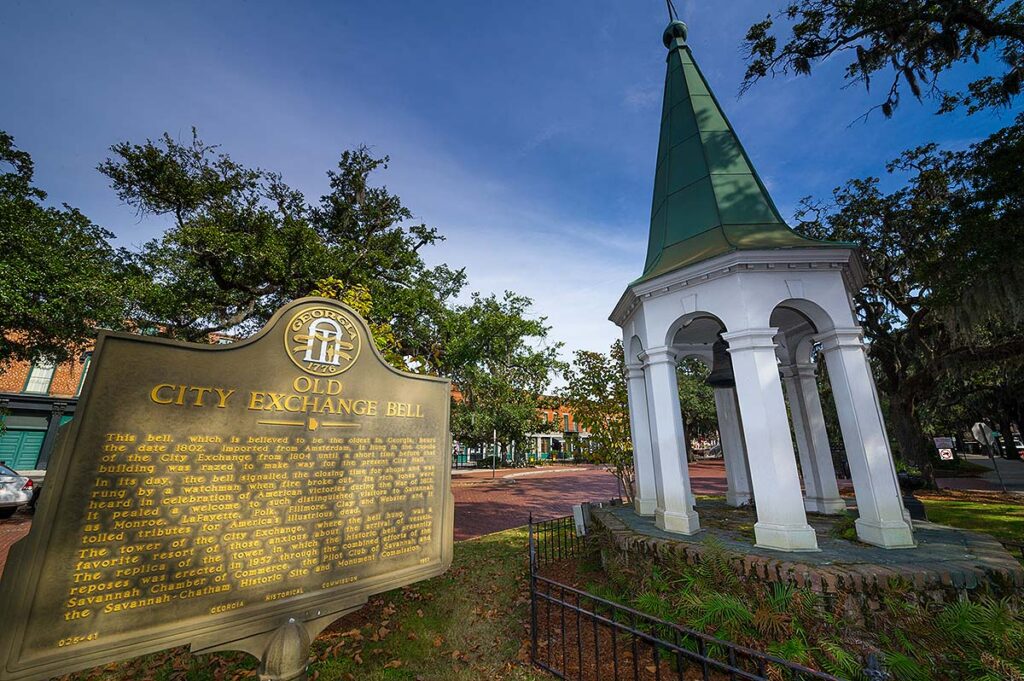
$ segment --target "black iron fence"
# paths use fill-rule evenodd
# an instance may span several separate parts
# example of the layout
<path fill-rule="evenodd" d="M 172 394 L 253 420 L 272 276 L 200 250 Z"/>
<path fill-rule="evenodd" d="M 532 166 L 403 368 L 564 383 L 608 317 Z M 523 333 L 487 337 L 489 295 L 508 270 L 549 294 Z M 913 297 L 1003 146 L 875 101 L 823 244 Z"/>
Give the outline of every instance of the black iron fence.
<path fill-rule="evenodd" d="M 531 564 L 548 564 L 562 559 L 578 557 L 583 546 L 581 537 L 577 534 L 574 516 L 560 517 L 534 523 L 531 513 L 529 529 L 531 558 Z"/>
<path fill-rule="evenodd" d="M 570 516 L 529 524 L 531 599 L 531 657 L 534 664 L 560 678 L 582 681 L 628 680 L 632 681 L 693 680 L 765 681 L 782 677 L 797 680 L 838 681 L 835 677 L 654 617 L 575 588 L 539 573 L 541 567 L 556 568 L 559 561 L 579 556 L 583 544 L 576 532 L 576 521 Z"/>

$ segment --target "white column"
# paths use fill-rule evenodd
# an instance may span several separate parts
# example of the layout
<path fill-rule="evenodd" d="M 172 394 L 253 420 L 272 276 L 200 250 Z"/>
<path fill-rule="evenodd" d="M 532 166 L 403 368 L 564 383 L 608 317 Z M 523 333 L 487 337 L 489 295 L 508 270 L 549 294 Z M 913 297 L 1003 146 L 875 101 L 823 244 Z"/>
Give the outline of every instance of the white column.
<path fill-rule="evenodd" d="M 714 392 L 719 432 L 727 481 L 726 503 L 736 507 L 749 504 L 754 500 L 751 490 L 749 468 L 746 449 L 741 428 L 739 412 L 735 389 L 715 387 Z"/>
<path fill-rule="evenodd" d="M 900 489 L 900 503 L 903 517 L 907 524 L 913 529 L 913 522 L 909 512 L 906 508 L 901 490 L 899 486 L 899 481 L 893 458 L 890 450 L 890 455 L 889 462 L 893 479 L 896 481 L 897 489 Z M 876 411 L 878 413 L 884 433 L 888 433 L 888 428 L 885 421 L 885 416 L 881 406 L 876 383 L 873 379 L 873 375 L 870 383 Z"/>
<path fill-rule="evenodd" d="M 857 535 L 861 541 L 887 548 L 907 548 L 915 546 L 911 526 L 905 517 L 888 439 L 874 390 L 873 379 L 859 328 L 833 330 L 818 336 L 827 364 L 856 496 L 859 516 L 856 522 Z"/>
<path fill-rule="evenodd" d="M 657 496 L 655 487 L 654 454 L 651 439 L 650 421 L 648 411 L 646 382 L 642 365 L 627 365 L 627 385 L 630 425 L 636 484 L 634 506 L 637 514 L 650 516 L 654 515 L 657 505 Z"/>
<path fill-rule="evenodd" d="M 744 438 L 749 447 L 748 458 L 758 519 L 754 527 L 757 546 L 788 551 L 817 550 L 815 531 L 807 523 L 776 356 L 774 339 L 777 329 L 765 328 L 725 333 L 722 337 L 729 343 Z"/>
<path fill-rule="evenodd" d="M 797 364 L 782 368 L 783 381 L 792 416 L 805 492 L 804 504 L 807 511 L 826 514 L 839 514 L 845 511 L 845 503 L 840 495 L 818 390 L 814 364 Z"/>
<path fill-rule="evenodd" d="M 651 348 L 642 355 L 648 399 L 650 431 L 654 453 L 656 493 L 655 523 L 659 529 L 684 534 L 694 534 L 700 530 L 698 515 L 693 509 L 692 496 L 684 442 L 684 433 L 681 416 L 676 373 L 676 356 L 669 347 Z"/>

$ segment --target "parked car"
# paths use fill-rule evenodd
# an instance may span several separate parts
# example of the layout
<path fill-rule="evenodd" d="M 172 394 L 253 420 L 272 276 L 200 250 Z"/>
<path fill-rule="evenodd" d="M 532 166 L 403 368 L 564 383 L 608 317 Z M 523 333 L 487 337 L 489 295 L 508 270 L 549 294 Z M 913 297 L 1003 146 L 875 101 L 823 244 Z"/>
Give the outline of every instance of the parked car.
<path fill-rule="evenodd" d="M 9 518 L 23 505 L 34 502 L 34 483 L 30 478 L 20 475 L 15 471 L 5 465 L 0 464 L 0 520 Z"/>

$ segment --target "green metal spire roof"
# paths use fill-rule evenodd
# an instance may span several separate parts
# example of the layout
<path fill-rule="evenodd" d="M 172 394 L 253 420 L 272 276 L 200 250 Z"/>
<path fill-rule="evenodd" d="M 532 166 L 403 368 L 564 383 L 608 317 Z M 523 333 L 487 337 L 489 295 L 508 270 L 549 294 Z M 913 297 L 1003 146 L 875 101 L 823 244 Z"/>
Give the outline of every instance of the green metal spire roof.
<path fill-rule="evenodd" d="M 648 250 L 644 273 L 637 282 L 735 250 L 843 246 L 848 244 L 818 241 L 800 236 L 787 226 L 778 211 L 696 63 L 686 42 L 687 30 L 683 22 L 675 20 L 665 29 L 663 40 L 669 51 Z"/>

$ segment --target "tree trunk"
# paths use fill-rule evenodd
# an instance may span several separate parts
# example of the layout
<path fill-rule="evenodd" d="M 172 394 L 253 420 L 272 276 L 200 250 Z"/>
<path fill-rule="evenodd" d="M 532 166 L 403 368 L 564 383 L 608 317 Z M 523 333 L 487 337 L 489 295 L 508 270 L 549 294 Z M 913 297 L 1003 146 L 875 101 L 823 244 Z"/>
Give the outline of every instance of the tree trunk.
<path fill-rule="evenodd" d="M 890 398 L 890 409 L 889 422 L 903 458 L 907 462 L 918 467 L 927 486 L 932 489 L 936 488 L 934 472 L 934 449 L 922 429 L 916 410 L 916 404 L 913 397 L 897 395 Z"/>
<path fill-rule="evenodd" d="M 626 498 L 627 505 L 632 506 L 634 503 L 635 495 L 633 475 L 633 471 L 632 466 L 623 465 L 615 468 L 615 474 L 619 479 L 621 485 Z"/>

